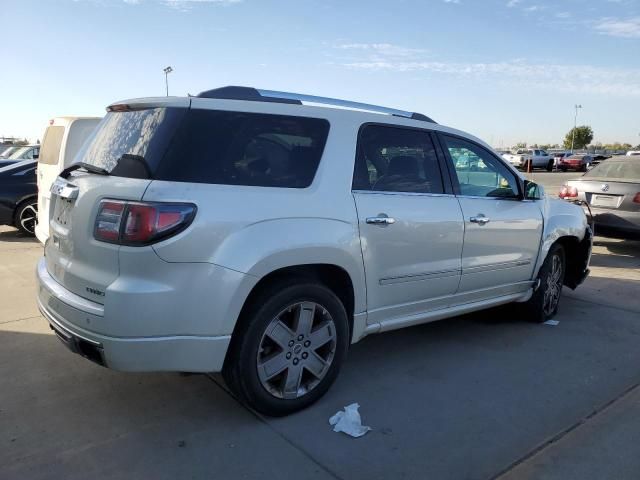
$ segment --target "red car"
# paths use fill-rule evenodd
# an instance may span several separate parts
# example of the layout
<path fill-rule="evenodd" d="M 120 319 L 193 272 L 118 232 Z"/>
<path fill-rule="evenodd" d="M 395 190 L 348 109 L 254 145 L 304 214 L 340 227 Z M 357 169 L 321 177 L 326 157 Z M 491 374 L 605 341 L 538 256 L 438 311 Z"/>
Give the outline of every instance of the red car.
<path fill-rule="evenodd" d="M 561 171 L 573 170 L 586 172 L 593 161 L 593 159 L 590 155 L 582 154 L 575 154 L 564 157 L 558 160 L 557 166 Z"/>

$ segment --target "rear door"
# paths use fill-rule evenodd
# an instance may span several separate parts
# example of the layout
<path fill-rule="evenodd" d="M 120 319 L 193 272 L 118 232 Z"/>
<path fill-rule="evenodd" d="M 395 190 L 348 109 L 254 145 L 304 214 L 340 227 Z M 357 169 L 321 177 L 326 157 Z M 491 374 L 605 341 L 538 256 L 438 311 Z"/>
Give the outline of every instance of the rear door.
<path fill-rule="evenodd" d="M 465 232 L 461 263 L 462 274 L 456 302 L 461 303 L 484 300 L 525 290 L 529 287 L 540 245 L 543 225 L 540 201 L 522 200 L 519 193 L 519 182 L 515 174 L 497 157 L 482 146 L 465 138 L 449 135 L 439 135 L 453 175 L 454 185 L 464 217 Z M 464 168 L 460 158 L 474 159 L 479 168 L 473 171 Z"/>
<path fill-rule="evenodd" d="M 410 322 L 412 315 L 447 306 L 459 283 L 463 234 L 463 221 L 460 207 L 449 186 L 445 184 L 431 134 L 427 131 L 394 126 L 369 124 L 360 129 L 353 183 L 353 195 L 356 203 L 366 278 L 368 321 L 374 323 L 385 321 L 404 323 Z"/>

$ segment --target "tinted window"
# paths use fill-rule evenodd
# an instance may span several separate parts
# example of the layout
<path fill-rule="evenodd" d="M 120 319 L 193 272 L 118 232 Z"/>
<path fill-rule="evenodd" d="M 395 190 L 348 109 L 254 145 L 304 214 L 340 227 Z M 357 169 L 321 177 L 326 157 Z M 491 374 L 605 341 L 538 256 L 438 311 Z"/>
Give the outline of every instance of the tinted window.
<path fill-rule="evenodd" d="M 518 189 L 516 177 L 507 167 L 485 149 L 471 142 L 455 137 L 443 136 L 447 148 L 454 166 L 459 184 L 461 195 L 472 196 L 511 198 L 518 196 Z"/>
<path fill-rule="evenodd" d="M 51 126 L 46 129 L 39 157 L 39 163 L 44 164 L 53 165 L 58 163 L 59 154 L 65 129 L 61 126 Z"/>
<path fill-rule="evenodd" d="M 443 193 L 443 183 L 434 147 L 429 134 L 423 131 L 387 126 L 368 125 L 361 129 L 354 172 L 353 185 L 353 190 L 365 190 L 422 193 Z"/>
<path fill-rule="evenodd" d="M 328 121 L 321 119 L 251 113 L 204 110 L 190 110 L 156 174 L 157 179 L 191 182 L 236 185 L 294 188 L 308 187 L 312 182 L 322 156 L 329 129 Z"/>
<path fill-rule="evenodd" d="M 327 120 L 287 116 L 194 109 L 157 108 L 129 112 L 109 113 L 97 128 L 91 140 L 87 142 L 76 159 L 107 169 L 113 175 L 151 178 L 160 180 L 217 184 L 303 188 L 311 184 L 321 158 L 329 128 Z M 143 175 L 139 174 L 141 169 L 147 172 Z"/>

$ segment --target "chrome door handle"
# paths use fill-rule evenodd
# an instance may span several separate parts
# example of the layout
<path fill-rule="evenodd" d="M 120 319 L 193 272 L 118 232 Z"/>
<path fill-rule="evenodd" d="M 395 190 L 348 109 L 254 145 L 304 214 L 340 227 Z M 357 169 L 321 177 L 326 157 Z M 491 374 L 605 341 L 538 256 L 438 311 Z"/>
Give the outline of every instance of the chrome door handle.
<path fill-rule="evenodd" d="M 395 219 L 387 216 L 386 214 L 378 214 L 378 216 L 374 217 L 367 217 L 366 219 L 366 223 L 368 224 L 381 225 L 390 225 L 395 223 Z"/>
<path fill-rule="evenodd" d="M 484 225 L 490 222 L 490 219 L 486 217 L 482 214 L 477 214 L 479 215 L 470 218 L 470 222 L 475 223 L 482 225 Z"/>

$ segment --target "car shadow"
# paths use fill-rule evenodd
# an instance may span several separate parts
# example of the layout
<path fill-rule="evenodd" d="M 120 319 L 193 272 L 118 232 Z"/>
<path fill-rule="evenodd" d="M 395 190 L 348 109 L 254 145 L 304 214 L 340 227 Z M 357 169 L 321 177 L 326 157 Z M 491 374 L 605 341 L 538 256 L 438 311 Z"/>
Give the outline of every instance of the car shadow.
<path fill-rule="evenodd" d="M 0 231 L 0 242 L 25 243 L 37 243 L 38 241 L 34 236 L 25 234 L 17 229 L 4 229 Z"/>

